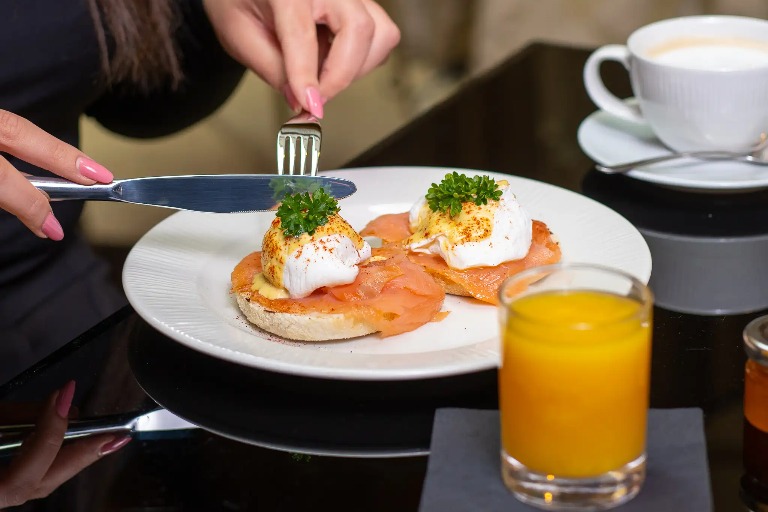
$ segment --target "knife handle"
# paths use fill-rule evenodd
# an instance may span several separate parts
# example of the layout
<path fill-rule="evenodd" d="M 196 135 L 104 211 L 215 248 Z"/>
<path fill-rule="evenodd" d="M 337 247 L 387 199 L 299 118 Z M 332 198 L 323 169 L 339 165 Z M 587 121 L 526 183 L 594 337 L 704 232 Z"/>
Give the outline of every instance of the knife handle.
<path fill-rule="evenodd" d="M 133 431 L 136 418 L 136 414 L 124 415 L 115 415 L 83 420 L 73 420 L 69 421 L 69 427 L 64 436 L 64 440 L 68 440 L 93 435 L 111 433 L 123 433 L 128 434 Z M 20 447 L 23 441 L 35 428 L 35 424 L 0 426 L 0 454 Z"/>
<path fill-rule="evenodd" d="M 26 177 L 31 184 L 48 195 L 51 200 L 116 200 L 115 191 L 115 187 L 119 187 L 120 183 L 118 180 L 108 184 L 81 185 L 62 178 L 46 177 L 41 177 L 26 175 Z"/>

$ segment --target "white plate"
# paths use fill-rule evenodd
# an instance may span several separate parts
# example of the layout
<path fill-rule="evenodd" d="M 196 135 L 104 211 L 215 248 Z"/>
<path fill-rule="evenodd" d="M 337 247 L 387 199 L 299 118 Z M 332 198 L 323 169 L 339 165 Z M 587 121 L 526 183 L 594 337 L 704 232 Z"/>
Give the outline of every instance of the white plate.
<path fill-rule="evenodd" d="M 495 367 L 498 361 L 496 308 L 457 297 L 447 297 L 443 309 L 452 312 L 442 321 L 425 325 L 414 331 L 383 339 L 376 334 L 339 342 L 294 342 L 277 339 L 251 326 L 243 317 L 229 292 L 231 271 L 243 256 L 260 248 L 262 237 L 274 215 L 269 212 L 225 215 L 180 211 L 161 222 L 140 239 L 127 257 L 122 280 L 129 300 L 140 316 L 165 335 L 189 347 L 218 358 L 253 367 L 280 372 L 326 378 L 376 380 L 423 378 L 467 373 Z M 544 221 L 560 239 L 564 261 L 591 262 L 624 269 L 647 284 L 651 270 L 651 254 L 642 236 L 628 221 L 609 208 L 579 194 L 536 181 L 505 175 L 494 175 L 510 181 L 519 200 L 534 218 Z M 383 167 L 330 171 L 323 174 L 351 179 L 358 186 L 358 193 L 340 201 L 341 214 L 358 230 L 379 214 L 406 211 L 429 186 L 454 169 L 421 167 Z M 467 174 L 494 174 L 486 172 L 459 170 Z"/>
<path fill-rule="evenodd" d="M 630 171 L 626 175 L 640 180 L 680 189 L 701 192 L 745 192 L 762 189 L 768 187 L 768 168 L 741 162 L 688 160 L 662 163 Z M 611 165 L 670 154 L 670 150 L 655 137 L 648 125 L 624 121 L 599 109 L 586 118 L 581 124 L 578 131 L 578 141 L 583 151 L 593 160 L 604 165 Z"/>

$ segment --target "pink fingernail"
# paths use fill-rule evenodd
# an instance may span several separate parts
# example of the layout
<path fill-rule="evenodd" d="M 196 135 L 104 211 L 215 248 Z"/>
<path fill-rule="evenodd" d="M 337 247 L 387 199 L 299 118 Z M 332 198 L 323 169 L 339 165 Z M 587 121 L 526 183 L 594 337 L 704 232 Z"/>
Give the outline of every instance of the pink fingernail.
<path fill-rule="evenodd" d="M 41 231 L 50 239 L 54 241 L 61 241 L 64 237 L 64 233 L 62 227 L 52 212 L 50 212 L 46 217 L 41 227 Z"/>
<path fill-rule="evenodd" d="M 102 165 L 86 157 L 79 157 L 76 162 L 76 166 L 81 175 L 101 183 L 110 183 L 113 179 L 113 174 Z"/>
<path fill-rule="evenodd" d="M 100 448 L 99 453 L 102 456 L 113 453 L 117 451 L 128 443 L 132 438 L 129 436 L 121 436 L 114 439 L 106 443 Z"/>
<path fill-rule="evenodd" d="M 65 419 L 68 417 L 69 412 L 73 398 L 75 389 L 75 381 L 71 380 L 60 390 L 56 400 L 56 410 L 59 416 Z"/>
<path fill-rule="evenodd" d="M 318 89 L 315 87 L 308 87 L 306 91 L 307 103 L 308 103 L 309 111 L 311 114 L 319 119 L 323 119 L 323 101 Z"/>

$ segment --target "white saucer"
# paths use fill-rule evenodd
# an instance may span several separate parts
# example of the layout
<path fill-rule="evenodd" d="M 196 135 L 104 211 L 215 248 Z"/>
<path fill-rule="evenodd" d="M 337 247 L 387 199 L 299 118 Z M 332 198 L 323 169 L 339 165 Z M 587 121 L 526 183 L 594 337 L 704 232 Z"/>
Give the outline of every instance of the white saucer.
<path fill-rule="evenodd" d="M 746 192 L 768 188 L 768 168 L 741 162 L 688 160 L 679 160 L 672 162 L 662 163 L 630 171 L 626 175 L 640 180 L 674 188 L 698 192 Z M 604 165 L 613 165 L 626 162 L 669 154 L 670 150 L 659 141 L 646 124 L 639 124 L 621 120 L 599 109 L 586 118 L 581 124 L 578 131 L 578 142 L 584 152 L 593 160 Z"/>

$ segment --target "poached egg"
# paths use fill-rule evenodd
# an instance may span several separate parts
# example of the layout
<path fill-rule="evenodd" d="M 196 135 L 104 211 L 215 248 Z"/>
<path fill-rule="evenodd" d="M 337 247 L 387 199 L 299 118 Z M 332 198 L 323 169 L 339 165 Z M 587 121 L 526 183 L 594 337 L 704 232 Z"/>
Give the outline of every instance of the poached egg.
<path fill-rule="evenodd" d="M 359 272 L 358 265 L 371 257 L 371 246 L 340 216 L 334 213 L 325 224 L 316 228 L 314 234 L 302 233 L 299 237 L 285 236 L 278 216 L 273 220 L 263 239 L 261 259 L 263 277 L 275 287 L 285 289 L 291 298 L 301 298 L 309 295 L 318 288 L 353 283 Z"/>
<path fill-rule="evenodd" d="M 409 221 L 412 234 L 403 243 L 413 252 L 430 253 L 440 255 L 448 266 L 455 269 L 464 269 L 483 266 L 496 266 L 504 262 L 515 260 L 525 257 L 529 250 L 532 242 L 532 219 L 519 203 L 506 180 L 498 180 L 502 194 L 499 200 L 490 200 L 484 205 L 477 205 L 472 201 L 463 203 L 461 212 L 453 217 L 447 212 L 432 212 L 424 195 L 414 204 L 409 213 Z"/>

